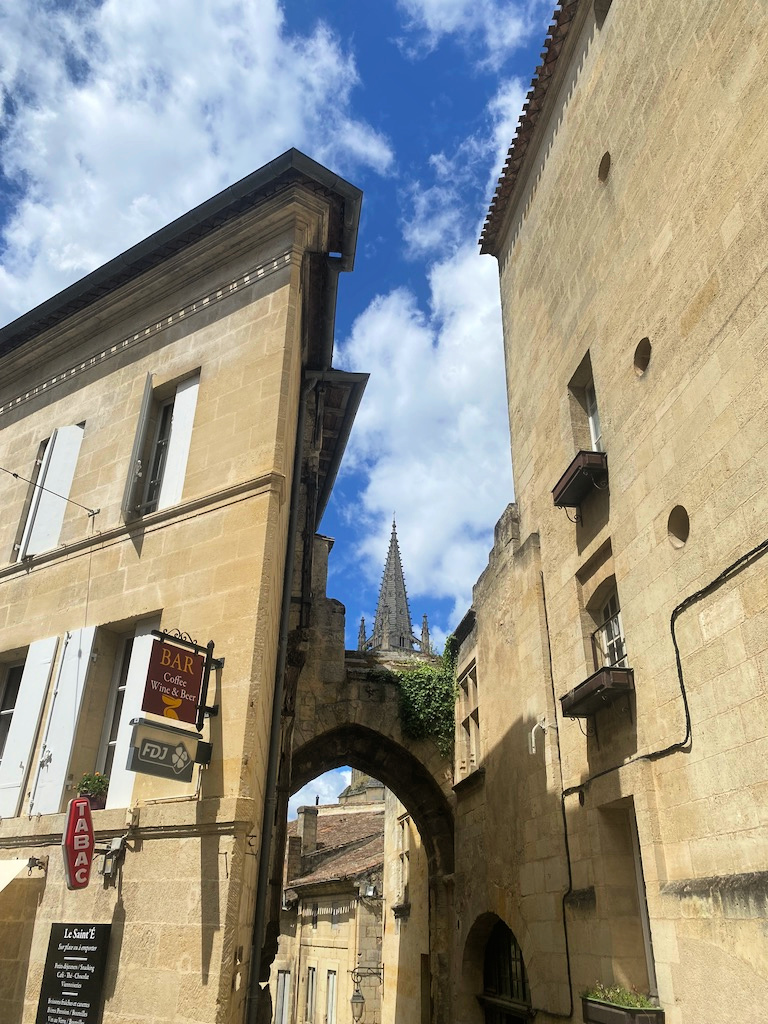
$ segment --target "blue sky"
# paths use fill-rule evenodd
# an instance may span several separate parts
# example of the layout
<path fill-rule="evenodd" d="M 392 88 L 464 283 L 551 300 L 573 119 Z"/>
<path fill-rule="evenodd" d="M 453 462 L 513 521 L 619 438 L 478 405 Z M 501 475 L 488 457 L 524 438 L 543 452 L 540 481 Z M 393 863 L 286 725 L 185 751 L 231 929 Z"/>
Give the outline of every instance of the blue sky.
<path fill-rule="evenodd" d="M 426 611 L 438 643 L 456 625 L 471 601 L 471 586 L 486 564 L 494 524 L 513 494 L 506 410 L 496 261 L 478 255 L 477 238 L 547 31 L 553 0 L 217 0 L 120 0 L 32 0 L 0 8 L 0 323 L 6 323 L 293 145 L 364 189 L 356 269 L 340 281 L 336 331 L 336 365 L 372 374 L 322 531 L 334 537 L 328 590 L 347 606 L 347 646 L 355 646 L 360 614 L 371 624 L 394 511 L 416 631 Z"/>

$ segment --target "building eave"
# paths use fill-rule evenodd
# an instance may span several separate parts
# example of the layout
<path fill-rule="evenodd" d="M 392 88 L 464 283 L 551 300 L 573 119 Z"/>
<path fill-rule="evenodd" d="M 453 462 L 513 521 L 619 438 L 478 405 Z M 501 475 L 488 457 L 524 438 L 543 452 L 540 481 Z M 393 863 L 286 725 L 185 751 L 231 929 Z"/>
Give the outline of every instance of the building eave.
<path fill-rule="evenodd" d="M 55 326 L 211 234 L 268 198 L 297 184 L 328 196 L 332 206 L 330 226 L 329 253 L 336 254 L 338 270 L 347 271 L 353 269 L 362 197 L 361 191 L 296 149 L 291 149 L 280 156 L 196 207 L 4 327 L 0 331 L 0 358 L 42 332 Z"/>
<path fill-rule="evenodd" d="M 481 254 L 498 255 L 505 223 L 524 176 L 523 172 L 527 154 L 535 150 L 535 145 L 546 125 L 549 106 L 546 102 L 552 84 L 559 81 L 561 58 L 569 38 L 577 33 L 572 32 L 578 14 L 585 13 L 590 4 L 586 0 L 563 0 L 555 8 L 541 55 L 541 64 L 536 68 L 519 121 L 489 208 L 479 242 Z"/>

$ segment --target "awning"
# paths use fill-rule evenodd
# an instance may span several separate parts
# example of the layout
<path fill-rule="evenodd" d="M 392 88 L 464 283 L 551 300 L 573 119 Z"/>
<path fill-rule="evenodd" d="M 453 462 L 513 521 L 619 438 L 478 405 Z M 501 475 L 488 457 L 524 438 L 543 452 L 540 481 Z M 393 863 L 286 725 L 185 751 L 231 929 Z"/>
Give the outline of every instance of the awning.
<path fill-rule="evenodd" d="M 10 860 L 0 860 L 0 892 L 12 882 L 23 869 L 28 870 L 28 859 L 12 859 Z"/>

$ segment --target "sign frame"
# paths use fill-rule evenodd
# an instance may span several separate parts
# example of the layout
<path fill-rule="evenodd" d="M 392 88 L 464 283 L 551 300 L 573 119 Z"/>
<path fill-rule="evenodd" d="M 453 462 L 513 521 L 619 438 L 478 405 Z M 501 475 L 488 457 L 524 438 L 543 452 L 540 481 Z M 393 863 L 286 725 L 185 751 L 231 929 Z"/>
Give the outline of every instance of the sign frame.
<path fill-rule="evenodd" d="M 205 661 L 196 719 L 194 723 L 197 730 L 201 730 L 206 716 L 216 716 L 219 712 L 219 704 L 207 705 L 207 699 L 211 668 L 221 669 L 225 662 L 225 658 L 214 658 L 213 653 L 215 645 L 213 639 L 204 646 L 198 644 L 187 634 L 179 630 L 171 632 L 160 630 L 152 630 L 151 634 L 160 640 L 186 648 L 205 655 Z"/>
<path fill-rule="evenodd" d="M 66 883 L 69 890 L 81 890 L 89 885 L 93 861 L 96 855 L 95 839 L 89 798 L 85 797 L 75 797 L 68 802 L 61 843 Z"/>
<path fill-rule="evenodd" d="M 103 1014 L 104 986 L 112 925 L 108 923 L 68 923 L 52 922 L 35 1020 L 36 1024 L 101 1024 Z"/>

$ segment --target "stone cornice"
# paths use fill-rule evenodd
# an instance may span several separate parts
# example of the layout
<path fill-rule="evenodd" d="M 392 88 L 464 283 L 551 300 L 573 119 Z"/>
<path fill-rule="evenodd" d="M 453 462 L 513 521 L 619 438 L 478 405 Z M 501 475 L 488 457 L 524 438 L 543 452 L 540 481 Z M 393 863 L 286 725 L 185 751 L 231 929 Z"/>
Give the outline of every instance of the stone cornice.
<path fill-rule="evenodd" d="M 295 250 L 289 249 L 272 257 L 227 283 L 195 299 L 170 313 L 147 324 L 122 339 L 81 360 L 57 374 L 32 386 L 0 406 L 0 417 L 33 399 L 50 392 L 63 383 L 110 359 L 115 357 L 179 323 L 207 310 L 236 292 L 274 274 L 292 263 Z"/>

